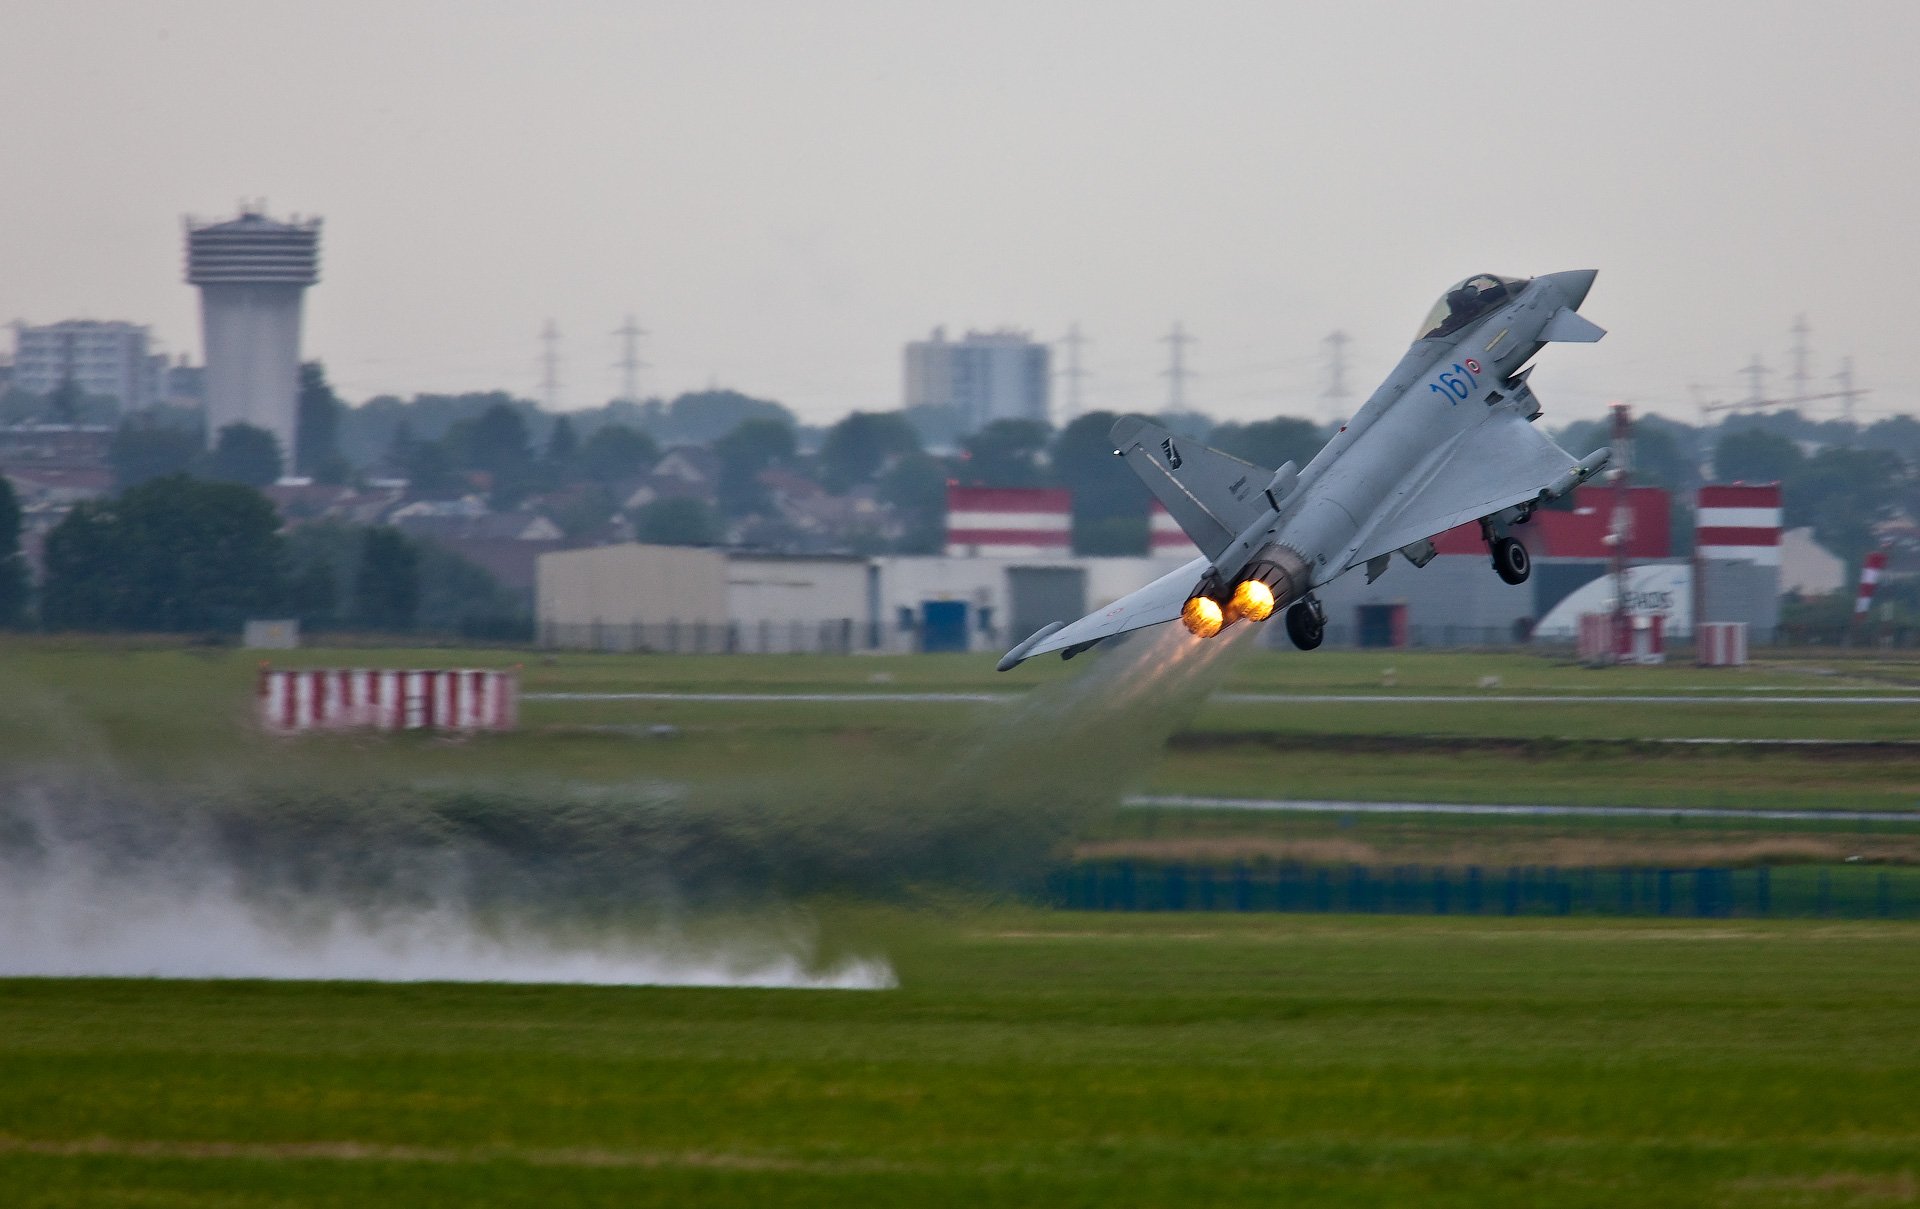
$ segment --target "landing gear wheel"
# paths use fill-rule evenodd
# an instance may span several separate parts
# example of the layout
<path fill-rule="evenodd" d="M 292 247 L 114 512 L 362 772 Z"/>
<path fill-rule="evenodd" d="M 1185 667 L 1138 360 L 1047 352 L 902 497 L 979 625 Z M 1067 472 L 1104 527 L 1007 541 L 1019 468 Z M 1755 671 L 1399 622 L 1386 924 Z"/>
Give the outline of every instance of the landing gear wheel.
<path fill-rule="evenodd" d="M 1294 645 L 1301 650 L 1312 650 L 1320 646 L 1324 638 L 1325 624 L 1324 612 L 1317 600 L 1310 597 L 1299 601 L 1285 613 L 1285 624 L 1287 633 Z"/>
<path fill-rule="evenodd" d="M 1525 546 L 1518 540 L 1509 537 L 1496 540 L 1491 547 L 1493 567 L 1501 579 L 1512 586 L 1524 583 L 1529 577 L 1531 569 L 1531 558 Z"/>

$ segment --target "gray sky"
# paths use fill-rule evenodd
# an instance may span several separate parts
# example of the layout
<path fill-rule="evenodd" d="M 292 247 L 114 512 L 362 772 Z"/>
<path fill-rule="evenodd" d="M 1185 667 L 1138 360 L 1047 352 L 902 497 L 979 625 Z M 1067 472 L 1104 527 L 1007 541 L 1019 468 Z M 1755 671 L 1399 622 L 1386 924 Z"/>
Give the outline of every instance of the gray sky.
<path fill-rule="evenodd" d="M 500 387 L 535 394 L 540 327 L 551 316 L 563 332 L 565 406 L 597 405 L 617 389 L 615 328 L 630 310 L 648 330 L 644 391 L 669 395 L 712 382 L 783 400 L 812 422 L 899 403 L 900 345 L 932 328 L 1018 326 L 1055 339 L 1075 320 L 1089 336 L 1087 405 L 1152 410 L 1165 402 L 1163 333 L 1179 318 L 1195 336 L 1190 402 L 1232 420 L 1322 408 L 1324 335 L 1346 329 L 1356 394 L 1372 389 L 1441 289 L 1466 273 L 1601 269 L 1585 312 L 1613 332 L 1603 344 L 1550 350 L 1535 380 L 1553 419 L 1597 414 L 1615 397 L 1692 419 L 1687 384 L 1736 398 L 1753 354 L 1783 372 L 1795 313 L 1812 323 L 1813 373 L 1825 379 L 1850 352 L 1875 412 L 1920 408 L 1909 293 L 1919 261 L 1920 6 L 1902 3 L 1263 3 L 549 3 L 12 3 L 0 50 L 0 319 L 116 318 L 151 323 L 169 350 L 199 352 L 194 295 L 181 281 L 181 214 L 223 217 L 244 197 L 324 219 L 322 283 L 308 294 L 307 355 L 324 358 L 345 395 Z"/>

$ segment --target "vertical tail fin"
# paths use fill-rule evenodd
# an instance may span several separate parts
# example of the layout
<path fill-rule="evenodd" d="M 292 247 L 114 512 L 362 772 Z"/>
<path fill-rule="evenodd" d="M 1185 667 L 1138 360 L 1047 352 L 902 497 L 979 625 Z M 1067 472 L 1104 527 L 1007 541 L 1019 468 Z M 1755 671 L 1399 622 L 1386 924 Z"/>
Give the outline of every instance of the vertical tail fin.
<path fill-rule="evenodd" d="M 1264 492 L 1273 472 L 1182 437 L 1138 417 L 1130 416 L 1119 419 L 1109 434 L 1115 448 L 1184 531 L 1209 558 L 1218 557 L 1244 529 L 1268 510 Z"/>

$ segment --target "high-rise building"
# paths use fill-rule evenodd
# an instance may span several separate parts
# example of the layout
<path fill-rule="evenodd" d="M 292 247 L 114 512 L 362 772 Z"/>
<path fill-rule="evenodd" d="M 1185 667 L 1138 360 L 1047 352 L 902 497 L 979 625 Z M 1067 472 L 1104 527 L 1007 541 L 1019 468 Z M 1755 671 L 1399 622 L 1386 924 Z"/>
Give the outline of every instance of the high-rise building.
<path fill-rule="evenodd" d="M 1023 331 L 968 332 L 961 341 L 948 341 L 944 328 L 936 328 L 928 340 L 911 342 L 906 347 L 904 405 L 909 408 L 927 406 L 950 408 L 959 431 L 967 434 L 1000 419 L 1050 420 L 1050 349 Z"/>
<path fill-rule="evenodd" d="M 149 351 L 149 330 L 144 326 L 123 322 L 72 320 L 46 325 L 15 324 L 13 387 L 33 394 L 48 395 L 70 380 L 86 395 L 116 398 L 124 411 L 148 407 L 157 399 L 160 362 Z"/>
<path fill-rule="evenodd" d="M 227 425 L 244 422 L 275 434 L 289 474 L 294 466 L 303 291 L 318 280 L 319 219 L 278 222 L 257 211 L 245 210 L 237 218 L 215 223 L 186 220 L 187 247 L 186 281 L 200 289 L 204 360 L 204 391 L 209 443 Z"/>

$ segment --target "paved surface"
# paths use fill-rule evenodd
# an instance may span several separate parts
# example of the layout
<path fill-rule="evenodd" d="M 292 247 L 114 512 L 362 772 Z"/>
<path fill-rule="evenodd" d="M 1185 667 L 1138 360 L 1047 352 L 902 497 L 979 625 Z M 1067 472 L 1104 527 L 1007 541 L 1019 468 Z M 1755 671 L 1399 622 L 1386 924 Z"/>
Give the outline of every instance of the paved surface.
<path fill-rule="evenodd" d="M 1920 822 L 1920 811 L 1875 811 L 1720 808 L 1675 808 L 1397 802 L 1364 802 L 1325 800 L 1255 799 L 1168 795 L 1133 795 L 1124 800 L 1128 806 L 1186 809 L 1216 809 L 1307 813 L 1467 815 L 1542 817 L 1613 817 L 1659 819 L 1683 818 L 1746 819 L 1789 821 L 1841 821 Z"/>
<path fill-rule="evenodd" d="M 1920 694 L 1849 695 L 1817 694 L 1776 695 L 1700 693 L 1646 694 L 1503 694 L 1461 692 L 1454 694 L 1370 693 L 1366 694 L 1232 692 L 1215 694 L 1213 700 L 1231 703 L 1268 704 L 1436 704 L 1475 703 L 1552 704 L 1612 703 L 1623 704 L 1682 704 L 1711 703 L 1783 705 L 1920 705 Z M 1026 690 L 961 692 L 852 690 L 827 692 L 535 692 L 521 694 L 522 701 L 608 701 L 720 703 L 988 703 L 1012 700 L 1024 696 Z"/>

